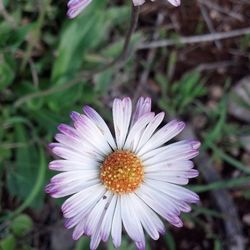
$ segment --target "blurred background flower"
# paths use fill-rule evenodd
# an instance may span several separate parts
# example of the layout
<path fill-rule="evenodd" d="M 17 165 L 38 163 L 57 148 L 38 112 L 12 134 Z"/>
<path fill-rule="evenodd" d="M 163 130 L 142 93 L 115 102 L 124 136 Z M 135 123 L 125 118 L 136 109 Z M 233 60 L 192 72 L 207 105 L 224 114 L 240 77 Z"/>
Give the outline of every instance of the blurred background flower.
<path fill-rule="evenodd" d="M 153 101 L 153 108 L 156 112 L 162 110 L 166 112 L 166 121 L 175 118 L 187 121 L 187 126 L 178 139 L 196 138 L 203 142 L 200 155 L 194 159 L 201 175 L 189 184 L 189 188 L 198 193 L 201 198 L 201 204 L 194 206 L 192 212 L 181 216 L 185 227 L 177 229 L 167 225 L 167 233 L 156 242 L 146 239 L 149 249 L 245 249 L 249 248 L 250 221 L 249 206 L 250 195 L 249 191 L 250 171 L 249 161 L 250 113 L 249 67 L 250 35 L 249 21 L 250 5 L 248 1 L 221 0 L 184 0 L 179 8 L 175 8 L 166 1 L 147 2 L 140 7 L 140 15 L 137 30 L 132 36 L 125 56 L 116 64 L 101 71 L 97 70 L 104 67 L 118 57 L 123 49 L 124 37 L 129 27 L 129 19 L 131 15 L 131 1 L 94 1 L 73 21 L 64 16 L 67 11 L 67 1 L 30 1 L 0 1 L 0 119 L 1 123 L 0 136 L 1 197 L 0 224 L 0 246 L 4 249 L 51 249 L 55 250 L 88 249 L 90 244 L 87 238 L 82 238 L 77 242 L 71 241 L 71 233 L 63 227 L 62 217 L 59 213 L 61 202 L 44 195 L 44 187 L 51 177 L 51 173 L 47 169 L 47 165 L 51 158 L 47 144 L 52 141 L 58 124 L 70 122 L 68 115 L 72 109 L 79 112 L 83 104 L 91 105 L 111 124 L 111 115 L 108 111 L 115 97 L 130 96 L 134 101 L 140 96 L 150 96 Z M 130 239 L 124 236 L 121 249 L 135 249 Z M 100 244 L 100 249 L 113 249 L 112 243 Z"/>
<path fill-rule="evenodd" d="M 93 0 L 70 0 L 68 3 L 68 9 L 67 13 L 69 18 L 73 18 L 80 14 L 91 2 Z M 141 5 L 146 2 L 144 1 L 146 0 L 132 0 L 134 5 L 137 6 Z M 180 0 L 168 0 L 171 4 L 175 6 L 179 6 L 180 4 Z"/>

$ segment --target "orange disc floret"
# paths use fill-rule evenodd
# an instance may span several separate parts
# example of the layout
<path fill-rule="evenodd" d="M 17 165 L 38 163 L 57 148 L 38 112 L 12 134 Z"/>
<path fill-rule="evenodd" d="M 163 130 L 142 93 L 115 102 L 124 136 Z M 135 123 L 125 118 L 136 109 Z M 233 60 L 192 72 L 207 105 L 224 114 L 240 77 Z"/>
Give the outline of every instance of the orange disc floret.
<path fill-rule="evenodd" d="M 128 193 L 135 191 L 143 181 L 144 175 L 143 166 L 139 158 L 133 153 L 129 151 L 124 151 L 120 150 L 114 152 L 107 156 L 103 163 L 101 167 L 100 174 L 100 178 L 103 184 L 111 191 L 115 193 L 121 194 Z"/>

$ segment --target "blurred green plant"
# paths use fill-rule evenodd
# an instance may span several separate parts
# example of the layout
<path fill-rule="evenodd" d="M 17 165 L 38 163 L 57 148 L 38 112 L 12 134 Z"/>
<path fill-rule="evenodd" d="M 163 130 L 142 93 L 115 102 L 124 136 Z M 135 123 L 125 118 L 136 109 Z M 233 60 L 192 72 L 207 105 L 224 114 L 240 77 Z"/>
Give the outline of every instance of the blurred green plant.
<path fill-rule="evenodd" d="M 187 112 L 190 107 L 194 104 L 197 99 L 205 95 L 207 92 L 205 85 L 204 84 L 206 80 L 202 79 L 200 73 L 197 71 L 192 71 L 183 75 L 180 80 L 172 83 L 162 74 L 157 74 L 156 79 L 157 83 L 161 86 L 161 93 L 162 95 L 159 101 L 159 106 L 172 116 L 176 114 L 182 115 L 183 113 Z M 173 61 L 169 64 L 172 65 L 176 60 L 172 58 Z M 169 69 L 174 66 L 172 66 L 167 68 Z"/>

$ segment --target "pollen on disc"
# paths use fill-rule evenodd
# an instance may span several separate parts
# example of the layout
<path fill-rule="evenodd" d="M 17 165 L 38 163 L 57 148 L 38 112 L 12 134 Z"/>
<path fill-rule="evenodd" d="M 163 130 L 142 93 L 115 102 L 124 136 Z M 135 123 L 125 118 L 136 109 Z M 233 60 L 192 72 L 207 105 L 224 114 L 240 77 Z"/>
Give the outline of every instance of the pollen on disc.
<path fill-rule="evenodd" d="M 103 184 L 111 191 L 115 193 L 121 194 L 128 193 L 135 191 L 140 185 L 143 180 L 144 176 L 143 166 L 139 158 L 133 153 L 128 151 L 124 151 L 120 150 L 121 151 L 116 151 L 107 156 L 103 163 L 101 167 L 100 174 L 100 178 Z"/>

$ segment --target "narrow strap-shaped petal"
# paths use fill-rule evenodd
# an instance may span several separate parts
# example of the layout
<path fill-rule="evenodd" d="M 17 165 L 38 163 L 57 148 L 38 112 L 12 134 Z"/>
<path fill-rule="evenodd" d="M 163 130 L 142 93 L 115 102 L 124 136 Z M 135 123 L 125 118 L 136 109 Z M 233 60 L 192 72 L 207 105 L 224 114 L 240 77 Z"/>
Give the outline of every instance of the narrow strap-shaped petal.
<path fill-rule="evenodd" d="M 155 213 L 140 199 L 134 194 L 131 194 L 131 197 L 133 197 L 134 206 L 142 225 L 151 238 L 155 239 L 156 241 L 159 237 L 159 229 L 161 233 L 163 228 L 164 231 L 164 225 Z M 160 226 L 160 230 L 159 228 Z"/>
<path fill-rule="evenodd" d="M 111 148 L 108 142 L 106 137 L 104 136 L 96 125 L 90 118 L 85 115 L 81 115 L 78 119 L 78 120 L 74 122 L 74 125 L 80 135 L 99 152 L 105 155 L 106 155 L 111 152 Z"/>
<path fill-rule="evenodd" d="M 133 0 L 133 4 L 136 6 L 142 5 L 145 1 L 146 0 Z"/>
<path fill-rule="evenodd" d="M 99 167 L 99 163 L 96 162 L 95 164 L 90 164 L 87 162 L 82 162 L 70 160 L 65 160 L 59 159 L 61 160 L 55 160 L 50 162 L 49 165 L 49 169 L 57 171 L 70 171 L 81 170 L 85 170 L 98 169 Z"/>
<path fill-rule="evenodd" d="M 140 97 L 138 101 L 137 102 L 135 110 L 133 113 L 132 119 L 131 122 L 131 126 L 133 126 L 138 119 L 145 114 L 149 112 L 151 112 L 151 98 L 147 97 L 148 98 Z M 141 0 L 137 1 L 139 2 Z"/>
<path fill-rule="evenodd" d="M 86 115 L 93 121 L 100 130 L 102 134 L 106 137 L 108 142 L 113 149 L 117 148 L 113 137 L 106 123 L 100 115 L 92 108 L 88 106 L 84 106 L 83 110 Z"/>
<path fill-rule="evenodd" d="M 74 18 L 82 12 L 92 1 L 93 0 L 70 0 L 68 3 L 68 9 L 69 7 L 67 14 L 69 18 Z"/>
<path fill-rule="evenodd" d="M 151 137 L 162 121 L 163 121 L 165 113 L 164 112 L 160 112 L 162 113 L 157 114 L 148 125 L 141 136 L 138 144 L 136 149 L 135 150 L 136 154 L 141 148 L 141 147 L 145 145 Z"/>
<path fill-rule="evenodd" d="M 173 6 L 178 7 L 181 3 L 181 1 L 179 0 L 168 0 Z"/>
<path fill-rule="evenodd" d="M 70 218 L 80 213 L 86 213 L 87 216 L 89 205 L 90 207 L 96 203 L 105 192 L 106 191 L 105 186 L 104 188 L 102 184 L 97 184 L 97 185 L 87 188 L 73 195 L 64 202 L 61 208 L 62 211 L 65 218 Z M 94 193 L 95 195 L 92 194 Z"/>
<path fill-rule="evenodd" d="M 112 223 L 111 234 L 113 242 L 113 243 L 115 247 L 116 248 L 120 247 L 121 243 L 122 230 L 122 226 L 121 209 L 121 198 L 122 197 L 118 196 L 116 206 Z"/>
<path fill-rule="evenodd" d="M 176 208 L 172 206 L 171 205 L 171 204 L 166 205 L 163 199 L 162 198 L 161 200 L 162 196 L 160 196 L 155 192 L 148 192 L 148 187 L 147 189 L 145 185 L 140 185 L 142 186 L 138 189 L 137 189 L 135 193 L 150 207 L 157 213 L 171 223 L 171 224 L 176 226 L 177 227 L 181 227 L 184 225 L 183 224 L 176 212 Z"/>
<path fill-rule="evenodd" d="M 146 166 L 151 166 L 155 164 L 157 164 L 161 162 L 173 162 L 183 160 L 188 160 L 198 155 L 199 151 L 197 149 L 193 148 L 191 144 L 182 144 L 178 145 L 170 144 L 170 145 L 154 150 L 143 155 L 141 158 L 145 165 Z"/>
<path fill-rule="evenodd" d="M 117 202 L 117 195 L 113 195 L 112 200 L 111 200 L 106 212 L 105 216 L 104 216 L 100 230 L 100 237 L 101 237 L 103 241 L 107 241 L 111 230 L 112 223 L 115 210 Z"/>
<path fill-rule="evenodd" d="M 96 232 L 95 231 L 99 230 L 106 212 L 107 211 L 106 208 L 109 204 L 108 204 L 109 202 L 112 198 L 113 194 L 109 191 L 107 191 L 104 195 L 105 198 L 100 199 L 95 206 L 88 216 L 85 226 L 85 233 L 88 235 L 92 235 Z"/>
<path fill-rule="evenodd" d="M 181 132 L 184 129 L 185 125 L 183 122 L 180 122 L 176 120 L 174 120 L 168 123 L 155 133 L 143 147 L 139 150 L 138 155 L 141 156 L 146 153 L 153 149 L 157 148 L 161 146 Z"/>
<path fill-rule="evenodd" d="M 148 112 L 150 113 L 146 113 L 138 119 L 135 123 L 131 128 L 129 132 L 124 146 L 123 149 L 129 149 L 133 151 L 138 143 L 140 136 L 147 125 L 153 118 L 154 117 L 154 113 L 152 112 Z"/>
<path fill-rule="evenodd" d="M 115 134 L 117 146 L 118 149 L 121 149 L 123 147 L 128 131 L 130 123 L 132 111 L 132 103 L 130 98 L 126 97 L 123 99 L 115 99 L 113 103 L 113 118 Z"/>
<path fill-rule="evenodd" d="M 133 206 L 134 206 L 133 199 L 130 194 L 125 194 L 121 196 L 121 212 L 122 220 L 124 227 L 130 238 L 136 242 L 145 242 L 144 232 L 143 231 L 141 223 L 138 217 Z"/>
<path fill-rule="evenodd" d="M 185 201 L 189 203 L 196 203 L 199 201 L 199 197 L 197 194 L 186 188 L 182 187 L 181 186 L 169 183 L 155 180 L 145 180 L 146 183 L 150 186 L 154 187 L 154 188 L 162 190 L 162 192 L 166 192 L 174 198 L 176 199 Z"/>

